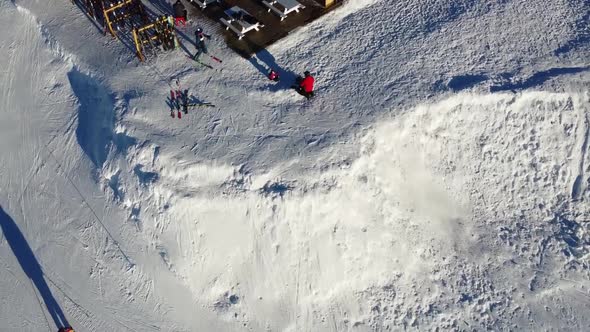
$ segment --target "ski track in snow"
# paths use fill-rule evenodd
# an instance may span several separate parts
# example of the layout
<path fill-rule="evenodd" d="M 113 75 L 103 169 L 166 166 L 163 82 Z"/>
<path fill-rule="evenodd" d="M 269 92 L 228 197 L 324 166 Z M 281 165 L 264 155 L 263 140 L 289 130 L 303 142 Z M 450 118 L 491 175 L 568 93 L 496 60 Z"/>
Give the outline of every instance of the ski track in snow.
<path fill-rule="evenodd" d="M 195 70 L 179 52 L 163 54 L 141 66 L 122 43 L 100 35 L 78 8 L 72 4 L 23 0 L 0 4 L 0 17 L 15 27 L 0 44 L 6 71 L 1 72 L 2 142 L 0 204 L 17 224 L 33 250 L 53 295 L 78 331 L 111 329 L 132 331 L 169 330 L 373 331 L 411 329 L 588 330 L 588 223 L 590 191 L 589 115 L 588 69 L 582 24 L 589 4 L 572 1 L 402 1 L 356 0 L 295 32 L 247 62 L 226 49 L 220 36 L 211 41 L 210 51 L 224 59 L 223 70 Z M 2 237 L 0 256 L 3 300 L 0 320 L 7 326 L 42 330 L 47 326 L 28 282 Z M 318 97 L 307 103 L 261 76 L 258 66 L 278 65 L 284 79 L 310 68 L 318 78 Z M 200 100 L 214 102 L 218 107 L 193 110 L 181 120 L 171 119 L 165 102 L 172 76 Z"/>
<path fill-rule="evenodd" d="M 90 174 L 96 174 L 83 156 L 84 151 L 91 160 L 94 152 L 81 150 L 85 142 L 81 138 L 97 126 L 96 122 L 84 124 L 84 112 L 93 111 L 100 114 L 103 110 L 91 105 L 95 100 L 85 101 L 96 89 L 104 89 L 89 72 L 82 72 L 76 58 L 66 51 L 28 9 L 3 2 L 1 9 L 2 19 L 20 21 L 11 32 L 16 37 L 8 37 L 2 49 L 5 58 L 10 60 L 1 82 L 3 122 L 3 151 L 12 151 L 2 157 L 1 206 L 19 221 L 20 231 L 33 250 L 43 270 L 43 276 L 35 275 L 36 280 L 44 279 L 54 297 L 70 321 L 79 331 L 108 329 L 133 331 L 166 330 L 175 328 L 167 305 L 158 300 L 161 291 L 183 297 L 174 286 L 154 289 L 155 278 L 147 279 L 144 273 L 136 267 L 130 266 L 121 247 L 134 252 L 134 259 L 141 261 L 142 245 L 134 247 L 132 239 L 119 246 L 117 238 L 125 236 L 125 230 L 118 229 L 119 216 L 106 206 Z M 21 328 L 37 331 L 56 328 L 46 309 L 36 299 L 39 295 L 34 284 L 24 281 L 15 288 L 3 284 L 2 324 L 7 329 Z M 11 251 L 2 250 L 2 258 L 8 265 L 7 272 L 13 276 L 23 275 Z M 88 140 L 101 145 L 95 135 L 102 136 L 108 127 L 108 121 L 105 128 L 98 126 L 96 134 Z M 76 89 L 88 87 L 92 90 L 77 95 Z M 76 125 L 85 131 L 76 138 Z M 10 240 L 1 238 L 4 249 Z M 77 74 L 82 80 L 67 80 Z M 109 230 L 116 230 L 115 238 Z M 10 299 L 10 307 L 5 306 Z"/>

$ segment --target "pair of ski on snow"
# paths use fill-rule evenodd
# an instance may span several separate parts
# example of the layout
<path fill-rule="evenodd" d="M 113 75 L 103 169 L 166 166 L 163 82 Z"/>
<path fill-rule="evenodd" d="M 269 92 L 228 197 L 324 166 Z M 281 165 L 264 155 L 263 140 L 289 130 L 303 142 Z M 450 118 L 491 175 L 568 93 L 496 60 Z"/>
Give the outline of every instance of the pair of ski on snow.
<path fill-rule="evenodd" d="M 193 57 L 188 56 L 186 57 L 192 60 L 201 65 L 210 69 L 214 69 L 214 67 L 208 64 L 203 62 L 198 59 L 193 58 Z M 207 54 L 211 59 L 219 63 L 220 63 L 224 62 L 220 59 L 214 56 Z"/>
<path fill-rule="evenodd" d="M 177 116 L 180 120 L 182 117 L 181 109 L 184 114 L 188 114 L 188 109 L 192 107 L 197 107 L 201 106 L 206 107 L 212 107 L 216 106 L 208 102 L 200 103 L 189 103 L 188 90 L 180 91 L 182 90 L 170 90 L 170 112 L 171 117 L 175 118 L 175 109 L 177 112 Z"/>

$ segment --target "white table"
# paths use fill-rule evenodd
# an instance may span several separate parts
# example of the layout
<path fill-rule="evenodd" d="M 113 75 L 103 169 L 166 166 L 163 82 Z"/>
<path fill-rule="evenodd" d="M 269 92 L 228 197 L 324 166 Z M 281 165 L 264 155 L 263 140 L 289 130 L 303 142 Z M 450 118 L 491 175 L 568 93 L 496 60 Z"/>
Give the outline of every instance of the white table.
<path fill-rule="evenodd" d="M 194 3 L 195 3 L 202 9 L 204 9 L 210 4 L 219 2 L 219 0 L 189 0 Z"/>
<path fill-rule="evenodd" d="M 306 7 L 295 0 L 274 0 L 268 1 L 264 0 L 262 1 L 268 8 L 269 13 L 271 10 L 276 13 L 280 17 L 281 21 L 285 19 L 289 13 L 294 12 L 298 13 L 300 9 L 304 9 Z M 280 5 L 281 6 L 277 6 L 277 4 Z"/>
<path fill-rule="evenodd" d="M 230 29 L 235 32 L 238 36 L 239 40 L 243 38 L 248 31 L 254 30 L 259 31 L 260 28 L 265 27 L 262 24 L 245 10 L 237 6 L 235 6 L 228 9 L 224 12 L 227 15 L 228 19 L 222 18 L 219 20 L 226 26 L 226 30 Z M 245 18 L 250 17 L 256 21 L 254 22 L 248 22 Z"/>

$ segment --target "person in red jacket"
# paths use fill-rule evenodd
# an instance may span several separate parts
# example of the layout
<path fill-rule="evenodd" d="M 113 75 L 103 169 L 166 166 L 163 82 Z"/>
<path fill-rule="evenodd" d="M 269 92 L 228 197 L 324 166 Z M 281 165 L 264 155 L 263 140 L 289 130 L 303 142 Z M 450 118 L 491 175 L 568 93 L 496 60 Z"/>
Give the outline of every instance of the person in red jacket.
<path fill-rule="evenodd" d="M 184 27 L 186 25 L 187 15 L 187 11 L 183 4 L 182 4 L 180 0 L 177 0 L 175 4 L 174 2 L 173 8 L 175 21 L 175 25 L 177 25 L 180 23 L 182 23 Z"/>
<path fill-rule="evenodd" d="M 305 96 L 308 99 L 314 96 L 314 84 L 315 80 L 313 76 L 312 77 L 309 71 L 305 71 L 304 74 L 304 78 L 300 80 L 298 87 L 298 92 Z"/>
<path fill-rule="evenodd" d="M 59 329 L 58 332 L 74 332 L 73 328 L 69 327 L 63 327 Z"/>

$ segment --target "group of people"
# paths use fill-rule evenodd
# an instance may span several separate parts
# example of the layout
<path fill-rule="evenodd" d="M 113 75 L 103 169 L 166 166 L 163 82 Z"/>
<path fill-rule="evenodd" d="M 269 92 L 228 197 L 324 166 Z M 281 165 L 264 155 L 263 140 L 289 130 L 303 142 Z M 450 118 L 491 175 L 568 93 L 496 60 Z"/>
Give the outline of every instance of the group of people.
<path fill-rule="evenodd" d="M 309 99 L 314 96 L 314 88 L 315 80 L 309 71 L 305 71 L 303 77 L 298 77 L 293 88 L 297 90 L 302 95 Z M 212 39 L 210 35 L 204 33 L 201 28 L 197 28 L 195 32 L 195 38 L 196 52 L 192 59 L 198 61 L 201 54 L 209 54 L 204 40 Z M 177 0 L 173 6 L 175 24 L 181 23 L 185 26 L 187 19 L 187 11 L 181 1 L 182 0 Z M 272 68 L 271 68 L 268 75 L 269 79 L 276 82 L 280 81 L 279 73 Z"/>
<path fill-rule="evenodd" d="M 210 35 L 205 34 L 201 28 L 197 28 L 195 32 L 197 52 L 195 54 L 192 58 L 197 61 L 202 53 L 208 54 L 207 48 L 205 44 L 205 39 L 211 39 Z M 180 22 L 185 26 L 187 19 L 187 11 L 185 7 L 180 0 L 178 0 L 174 3 L 173 8 L 175 23 L 177 26 Z"/>

